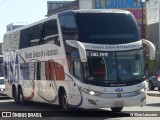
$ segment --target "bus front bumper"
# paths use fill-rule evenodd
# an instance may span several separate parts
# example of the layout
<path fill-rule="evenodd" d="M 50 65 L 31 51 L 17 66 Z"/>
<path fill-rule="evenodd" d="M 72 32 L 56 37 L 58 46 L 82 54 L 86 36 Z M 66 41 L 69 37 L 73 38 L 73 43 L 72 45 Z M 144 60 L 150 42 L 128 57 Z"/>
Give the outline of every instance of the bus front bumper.
<path fill-rule="evenodd" d="M 137 95 L 138 96 L 123 98 L 103 98 L 96 96 L 85 96 L 83 99 L 83 103 L 81 107 L 81 108 L 88 109 L 104 108 L 113 107 L 120 107 L 135 106 L 142 106 L 146 105 L 146 93 L 144 93 Z"/>

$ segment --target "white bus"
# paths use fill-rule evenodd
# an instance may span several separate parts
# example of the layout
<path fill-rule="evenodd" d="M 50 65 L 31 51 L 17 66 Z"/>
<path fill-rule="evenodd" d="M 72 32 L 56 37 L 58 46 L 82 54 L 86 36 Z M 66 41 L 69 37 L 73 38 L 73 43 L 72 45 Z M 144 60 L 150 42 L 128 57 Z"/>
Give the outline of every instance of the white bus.
<path fill-rule="evenodd" d="M 7 95 L 14 98 L 15 102 L 23 104 L 27 101 L 43 102 L 53 104 L 58 104 L 65 110 L 72 108 L 81 108 L 88 109 L 105 108 L 109 107 L 114 111 L 121 111 L 126 106 L 143 106 L 146 102 L 146 85 L 145 76 L 144 53 L 144 44 L 149 47 L 150 57 L 152 61 L 155 57 L 155 49 L 153 44 L 145 39 L 141 40 L 138 26 L 133 16 L 130 12 L 122 10 L 109 10 L 74 10 L 62 12 L 30 25 L 25 26 L 9 32 L 4 35 L 3 45 L 6 91 Z"/>

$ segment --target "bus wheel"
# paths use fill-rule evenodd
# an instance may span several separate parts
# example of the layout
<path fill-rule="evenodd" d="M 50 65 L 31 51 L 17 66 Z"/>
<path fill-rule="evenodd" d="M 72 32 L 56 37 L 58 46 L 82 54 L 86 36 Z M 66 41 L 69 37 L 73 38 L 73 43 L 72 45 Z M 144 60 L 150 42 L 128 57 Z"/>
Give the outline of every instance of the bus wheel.
<path fill-rule="evenodd" d="M 114 112 L 121 112 L 123 108 L 124 107 L 111 107 L 111 110 Z"/>
<path fill-rule="evenodd" d="M 18 94 L 16 89 L 13 89 L 13 93 L 14 101 L 17 103 L 19 103 Z"/>
<path fill-rule="evenodd" d="M 26 100 L 24 98 L 23 92 L 21 87 L 19 90 L 19 95 L 18 95 L 20 103 L 22 104 L 26 104 Z"/>
<path fill-rule="evenodd" d="M 154 90 L 154 87 L 152 82 L 150 81 L 148 82 L 149 90 Z"/>
<path fill-rule="evenodd" d="M 68 111 L 69 109 L 68 101 L 67 96 L 65 91 L 63 90 L 60 96 L 60 105 L 63 110 Z"/>

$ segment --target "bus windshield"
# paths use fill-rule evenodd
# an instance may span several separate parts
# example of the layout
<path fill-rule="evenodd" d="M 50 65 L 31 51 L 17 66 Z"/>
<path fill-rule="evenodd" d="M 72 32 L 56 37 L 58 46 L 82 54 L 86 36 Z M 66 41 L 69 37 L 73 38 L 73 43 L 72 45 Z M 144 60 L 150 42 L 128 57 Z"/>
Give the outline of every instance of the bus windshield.
<path fill-rule="evenodd" d="M 140 35 L 137 23 L 136 23 L 134 18 L 133 18 L 132 14 L 112 13 L 76 13 L 75 16 L 77 25 L 78 35 L 78 40 L 82 42 L 100 44 L 118 44 L 134 42 L 140 40 Z"/>
<path fill-rule="evenodd" d="M 102 83 L 102 85 L 116 83 L 124 83 L 126 84 L 132 82 L 141 81 L 141 80 L 144 76 L 144 69 L 143 54 L 143 50 L 141 49 L 139 50 L 130 51 L 118 52 L 103 52 L 91 51 L 87 51 L 88 62 L 84 64 L 84 80 L 85 80 L 89 83 L 93 83 L 96 85 L 98 85 L 100 83 Z"/>

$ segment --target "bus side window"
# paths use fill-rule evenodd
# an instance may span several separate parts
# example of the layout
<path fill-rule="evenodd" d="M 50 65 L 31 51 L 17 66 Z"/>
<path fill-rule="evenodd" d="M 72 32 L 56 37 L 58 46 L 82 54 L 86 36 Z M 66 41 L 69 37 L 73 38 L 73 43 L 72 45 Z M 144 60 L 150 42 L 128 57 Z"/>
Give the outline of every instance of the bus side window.
<path fill-rule="evenodd" d="M 72 61 L 73 70 L 73 74 L 77 79 L 81 80 L 82 78 L 81 67 L 81 63 L 80 59 L 79 52 L 75 51 L 77 52 L 72 52 L 71 56 L 72 58 L 71 57 Z"/>
<path fill-rule="evenodd" d="M 49 61 L 45 62 L 45 70 L 46 80 L 55 80 L 53 79 L 60 80 L 65 80 L 65 76 L 64 67 L 60 64 L 52 61 Z"/>
<path fill-rule="evenodd" d="M 37 62 L 37 67 L 36 76 L 37 80 L 40 80 L 41 78 L 41 62 Z"/>
<path fill-rule="evenodd" d="M 54 80 L 55 74 L 54 76 L 55 72 L 55 66 L 54 62 L 48 61 L 46 61 L 45 64 L 45 72 L 46 80 Z"/>
<path fill-rule="evenodd" d="M 68 54 L 66 55 L 68 66 L 69 71 L 73 76 L 73 68 L 71 56 L 72 55 Z"/>
<path fill-rule="evenodd" d="M 80 61 L 74 61 L 74 73 L 75 77 L 79 79 L 80 81 L 81 79 L 82 76 L 80 75 L 82 75 L 81 70 L 81 65 Z"/>
<path fill-rule="evenodd" d="M 21 29 L 20 36 L 20 43 L 19 47 L 20 49 L 29 47 L 29 34 L 28 36 L 29 32 L 29 28 L 26 29 L 22 30 Z"/>
<path fill-rule="evenodd" d="M 60 46 L 60 43 L 58 31 L 57 20 L 55 19 L 53 20 L 51 20 L 44 23 L 44 43 L 47 44 L 55 44 L 59 46 Z"/>
<path fill-rule="evenodd" d="M 55 68 L 56 80 L 65 80 L 65 76 L 64 67 L 60 64 L 55 62 Z"/>
<path fill-rule="evenodd" d="M 25 80 L 29 80 L 30 78 L 29 79 L 30 74 L 29 67 L 29 63 L 21 63 L 20 66 L 21 73 L 22 75 L 22 79 Z"/>
<path fill-rule="evenodd" d="M 31 80 L 40 80 L 45 78 L 43 77 L 42 77 L 44 72 L 43 68 L 44 70 L 44 63 L 42 62 L 32 62 L 30 63 L 29 64 L 29 75 Z"/>
<path fill-rule="evenodd" d="M 41 44 L 43 42 L 41 42 L 43 38 L 40 37 L 42 37 L 41 33 L 42 35 L 43 28 L 43 24 L 39 24 L 30 28 L 29 29 L 28 37 L 29 35 L 28 39 L 29 37 L 29 39 L 30 44 L 29 42 L 31 48 L 31 46 L 36 46 Z"/>

